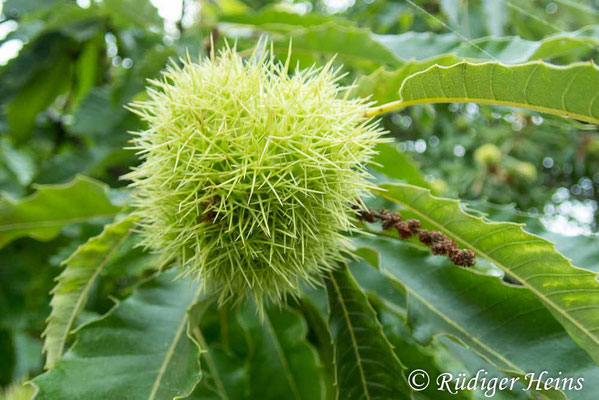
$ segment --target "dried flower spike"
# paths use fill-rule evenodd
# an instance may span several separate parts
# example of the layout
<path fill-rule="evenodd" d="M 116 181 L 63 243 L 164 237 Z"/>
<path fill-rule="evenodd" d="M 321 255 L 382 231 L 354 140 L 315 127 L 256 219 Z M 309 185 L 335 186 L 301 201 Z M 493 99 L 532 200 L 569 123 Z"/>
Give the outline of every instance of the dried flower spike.
<path fill-rule="evenodd" d="M 382 228 L 386 230 L 393 228 L 397 229 L 398 234 L 401 239 L 408 239 L 415 235 L 417 236 L 419 241 L 431 249 L 431 253 L 435 255 L 445 255 L 456 265 L 466 267 L 476 265 L 476 257 L 474 252 L 468 249 L 460 250 L 458 244 L 441 232 L 437 231 L 431 231 L 421 228 L 421 222 L 416 219 L 410 219 L 404 222 L 400 213 L 382 209 L 377 212 L 370 209 L 365 209 L 357 205 L 351 207 L 356 213 L 359 221 L 372 223 L 380 220 Z"/>
<path fill-rule="evenodd" d="M 261 49 L 245 62 L 234 50 L 228 49 L 216 56 L 196 63 L 182 59 L 182 66 L 171 65 L 148 90 L 149 100 L 133 103 L 130 108 L 148 123 L 147 130 L 137 133 L 133 141 L 142 163 L 125 177 L 132 180 L 132 199 L 141 218 L 140 227 L 145 245 L 160 254 L 164 264 L 174 260 L 188 273 L 195 274 L 202 284 L 219 292 L 221 301 L 251 294 L 261 303 L 264 298 L 277 301 L 289 294 L 297 294 L 302 282 L 314 283 L 318 272 L 333 268 L 349 244 L 342 232 L 354 230 L 350 202 L 371 187 L 364 166 L 373 153 L 373 146 L 381 141 L 382 130 L 363 116 L 370 105 L 365 99 L 348 99 L 348 88 L 339 85 L 340 74 L 329 65 L 288 74 L 287 66 L 275 61 L 272 53 Z"/>

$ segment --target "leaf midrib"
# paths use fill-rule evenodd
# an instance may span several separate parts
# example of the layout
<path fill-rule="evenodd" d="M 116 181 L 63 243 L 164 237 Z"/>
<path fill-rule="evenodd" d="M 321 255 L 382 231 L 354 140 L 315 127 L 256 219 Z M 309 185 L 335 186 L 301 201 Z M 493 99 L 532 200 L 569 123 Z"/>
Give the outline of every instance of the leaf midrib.
<path fill-rule="evenodd" d="M 162 380 L 169 364 L 174 354 L 176 347 L 180 340 L 185 329 L 184 329 L 189 317 L 188 314 L 188 308 L 186 310 L 169 347 L 165 356 L 153 385 L 152 390 L 147 400 L 154 400 L 162 382 Z M 195 304 L 201 295 L 202 292 L 200 288 L 197 292 L 193 299 L 189 304 L 191 305 Z"/>
<path fill-rule="evenodd" d="M 290 370 L 289 365 L 281 346 L 277 335 L 271 322 L 267 312 L 264 312 L 265 317 L 264 318 L 265 324 L 273 340 L 273 344 L 275 348 L 286 376 L 291 389 L 296 399 L 301 400 L 301 397 L 298 391 L 298 389 L 293 376 Z"/>
<path fill-rule="evenodd" d="M 407 290 L 409 294 L 417 298 L 427 307 L 440 318 L 477 344 L 483 349 L 490 353 L 502 361 L 516 373 L 524 376 L 526 372 L 516 365 L 494 350 L 488 345 L 477 337 L 473 336 L 467 331 L 464 329 L 455 321 L 442 312 L 420 295 L 408 285 L 387 271 L 382 272 L 391 279 L 399 283 Z M 506 368 L 498 367 L 505 372 L 511 372 Z M 478 352 L 483 358 L 487 358 L 484 354 Z M 558 392 L 565 396 L 565 395 L 561 390 Z M 542 392 L 534 392 L 542 395 Z"/>
<path fill-rule="evenodd" d="M 353 326 L 349 317 L 349 314 L 346 307 L 339 287 L 334 277 L 333 273 L 330 270 L 328 273 L 332 283 L 335 288 L 336 293 L 346 321 L 348 326 L 348 330 L 353 344 L 353 347 L 357 362 L 359 368 L 361 381 L 363 386 L 365 395 L 367 400 L 370 400 L 370 396 L 367 385 L 361 357 L 359 353 L 357 341 L 355 337 Z"/>
<path fill-rule="evenodd" d="M 379 195 L 391 201 L 398 202 L 422 218 L 442 231 L 444 231 L 451 237 L 461 242 L 471 249 L 475 249 L 482 257 L 492 262 L 504 271 L 510 274 L 520 281 L 524 286 L 532 292 L 539 298 L 554 309 L 557 312 L 564 317 L 588 337 L 597 345 L 599 346 L 599 339 L 596 338 L 582 326 L 580 324 L 577 320 L 572 317 L 560 307 L 531 285 L 519 275 L 513 272 L 507 267 L 486 253 L 470 243 L 468 240 L 463 239 L 452 231 L 448 230 L 442 225 L 438 223 L 427 215 L 414 208 L 405 202 L 403 202 L 399 199 L 387 195 L 383 192 L 379 192 Z"/>
<path fill-rule="evenodd" d="M 60 341 L 59 352 L 59 357 L 61 357 L 68 335 L 83 302 L 89 296 L 87 296 L 92 285 L 109 260 L 130 234 L 129 232 L 121 238 L 110 250 L 104 257 L 102 261 L 98 265 L 96 269 L 84 287 L 77 299 L 75 306 L 70 314 L 68 321 Z M 68 268 L 68 264 L 64 269 Z"/>
<path fill-rule="evenodd" d="M 383 267 L 384 271 L 383 272 L 386 276 L 402 285 L 412 295 L 416 297 L 431 310 L 447 323 L 459 331 L 471 340 L 502 361 L 516 372 L 521 374 L 525 373 L 522 369 L 491 348 L 487 344 L 471 334 L 463 328 L 455 321 L 442 312 L 413 289 L 402 280 L 399 278 L 393 275 Z"/>
<path fill-rule="evenodd" d="M 543 106 L 534 105 L 530 103 L 522 102 L 514 102 L 476 97 L 425 97 L 415 100 L 398 100 L 387 105 L 389 107 L 397 110 L 416 105 L 434 103 L 470 103 L 474 102 L 478 104 L 504 106 L 518 108 L 523 108 L 534 111 L 546 113 L 563 117 L 567 117 L 595 124 L 599 124 L 599 118 L 589 117 L 589 116 L 571 112 L 561 108 L 551 108 Z"/>
<path fill-rule="evenodd" d="M 0 232 L 12 230 L 17 229 L 21 229 L 34 228 L 38 226 L 43 227 L 50 227 L 57 226 L 74 223 L 84 222 L 91 218 L 113 217 L 118 214 L 118 210 L 113 213 L 105 214 L 96 214 L 83 217 L 68 218 L 64 219 L 56 220 L 46 220 L 38 221 L 7 224 L 0 225 Z"/>
<path fill-rule="evenodd" d="M 216 386 L 217 392 L 221 399 L 228 400 L 229 398 L 224 387 L 222 380 L 219 375 L 215 362 L 211 354 L 201 330 L 199 327 L 194 327 L 193 330 L 194 335 L 198 341 L 202 349 L 205 349 L 204 357 L 205 357 L 210 371 L 212 374 Z"/>

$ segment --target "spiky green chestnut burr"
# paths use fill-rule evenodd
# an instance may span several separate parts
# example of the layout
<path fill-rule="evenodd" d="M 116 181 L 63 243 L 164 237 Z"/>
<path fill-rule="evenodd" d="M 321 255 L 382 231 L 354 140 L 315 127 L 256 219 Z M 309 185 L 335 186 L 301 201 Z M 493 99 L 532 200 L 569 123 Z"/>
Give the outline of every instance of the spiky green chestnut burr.
<path fill-rule="evenodd" d="M 353 231 L 354 212 L 349 207 L 371 186 L 364 166 L 373 153 L 373 146 L 381 140 L 382 129 L 364 115 L 370 104 L 365 99 L 349 99 L 349 88 L 338 85 L 340 75 L 329 65 L 321 69 L 314 68 L 289 74 L 287 66 L 275 61 L 270 51 L 246 61 L 233 50 L 227 49 L 218 55 L 195 62 L 182 59 L 181 66 L 171 65 L 147 91 L 150 99 L 133 103 L 131 109 L 146 121 L 148 129 L 137 133 L 133 141 L 142 163 L 125 177 L 132 180 L 132 200 L 140 217 L 140 227 L 144 244 L 158 253 L 163 263 L 177 262 L 187 273 L 194 274 L 202 284 L 220 293 L 220 301 L 252 294 L 261 304 L 263 299 L 277 301 L 289 294 L 298 294 L 302 282 L 314 283 L 319 272 L 333 268 L 349 245 L 345 233 Z"/>
<path fill-rule="evenodd" d="M 28 400 L 32 399 L 35 391 L 32 386 L 24 385 L 22 383 L 18 382 L 10 385 L 6 388 L 4 390 L 0 389 L 0 400 Z"/>

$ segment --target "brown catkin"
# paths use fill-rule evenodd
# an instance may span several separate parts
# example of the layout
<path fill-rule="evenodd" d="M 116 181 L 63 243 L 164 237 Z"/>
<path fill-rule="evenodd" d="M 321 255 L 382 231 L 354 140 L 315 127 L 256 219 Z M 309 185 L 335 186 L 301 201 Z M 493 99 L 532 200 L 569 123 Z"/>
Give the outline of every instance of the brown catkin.
<path fill-rule="evenodd" d="M 476 261 L 475 253 L 470 249 L 461 250 L 456 242 L 451 239 L 441 232 L 423 229 L 420 221 L 416 219 L 410 219 L 404 222 L 400 213 L 383 209 L 377 212 L 371 209 L 365 209 L 353 204 L 352 208 L 357 211 L 357 217 L 359 221 L 374 223 L 379 220 L 383 229 L 387 230 L 393 228 L 398 232 L 398 236 L 402 239 L 408 239 L 415 235 L 420 242 L 431 249 L 431 253 L 435 255 L 445 255 L 456 265 L 466 267 L 475 265 Z"/>

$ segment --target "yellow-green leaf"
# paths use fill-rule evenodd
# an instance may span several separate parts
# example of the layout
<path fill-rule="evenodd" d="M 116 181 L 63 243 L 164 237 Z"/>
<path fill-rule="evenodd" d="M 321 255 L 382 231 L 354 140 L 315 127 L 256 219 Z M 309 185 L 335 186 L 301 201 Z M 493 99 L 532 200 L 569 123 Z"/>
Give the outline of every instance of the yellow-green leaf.
<path fill-rule="evenodd" d="M 29 236 L 39 240 L 49 240 L 55 237 L 63 226 L 100 217 L 114 217 L 122 208 L 111 203 L 108 197 L 108 188 L 105 184 L 84 176 L 77 176 L 72 182 L 62 185 L 48 185 L 38 186 L 37 192 L 26 198 L 17 201 L 7 198 L 0 199 L 0 247 L 20 237 Z"/>
<path fill-rule="evenodd" d="M 599 283 L 596 273 L 573 266 L 569 260 L 555 250 L 553 243 L 523 230 L 521 224 L 488 222 L 481 217 L 475 217 L 464 212 L 457 200 L 433 197 L 427 189 L 410 185 L 398 184 L 383 184 L 376 193 L 402 206 L 408 212 L 420 219 L 426 227 L 441 231 L 457 242 L 461 247 L 473 250 L 479 257 L 487 259 L 534 294 L 552 313 L 579 345 L 586 350 L 595 361 L 599 362 Z"/>
<path fill-rule="evenodd" d="M 128 236 L 136 217 L 130 216 L 118 222 L 107 226 L 101 234 L 92 238 L 78 248 L 64 263 L 66 267 L 58 277 L 58 283 L 52 292 L 53 297 L 50 303 L 52 311 L 48 319 L 47 326 L 43 334 L 45 338 L 44 349 L 46 353 L 46 369 L 52 368 L 61 358 L 70 332 L 75 324 L 76 317 L 85 305 L 93 284 L 113 254 Z"/>
<path fill-rule="evenodd" d="M 465 61 L 446 67 L 434 65 L 424 71 L 413 74 L 404 80 L 399 91 L 399 100 L 372 110 L 371 115 L 378 115 L 391 110 L 424 103 L 464 103 L 468 102 L 492 105 L 498 105 L 523 108 L 577 119 L 583 121 L 599 124 L 599 69 L 592 63 L 576 63 L 565 67 L 561 67 L 541 62 L 533 62 L 510 66 L 495 62 L 476 64 Z"/>

